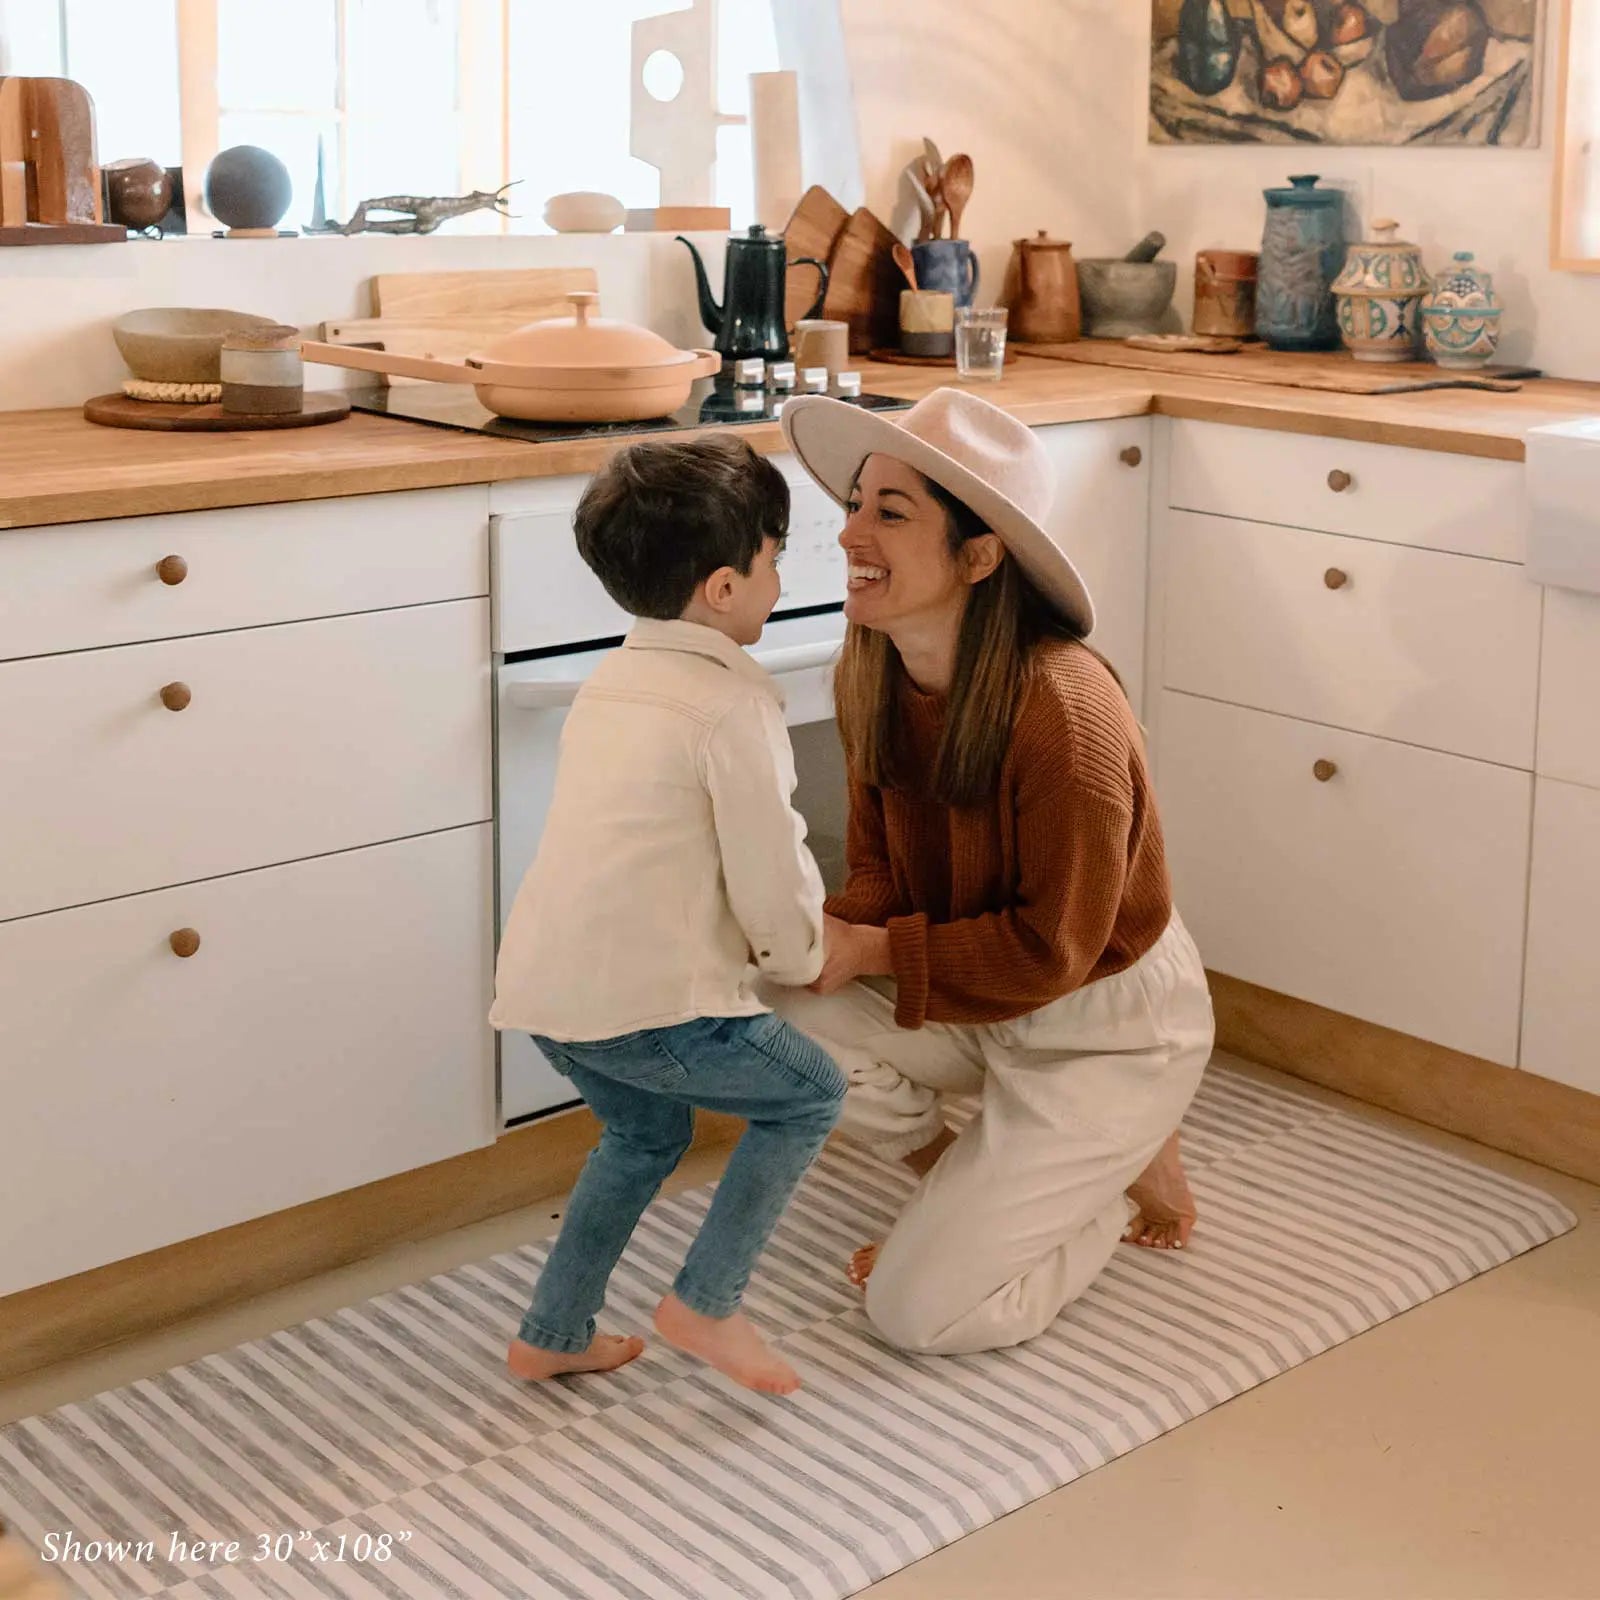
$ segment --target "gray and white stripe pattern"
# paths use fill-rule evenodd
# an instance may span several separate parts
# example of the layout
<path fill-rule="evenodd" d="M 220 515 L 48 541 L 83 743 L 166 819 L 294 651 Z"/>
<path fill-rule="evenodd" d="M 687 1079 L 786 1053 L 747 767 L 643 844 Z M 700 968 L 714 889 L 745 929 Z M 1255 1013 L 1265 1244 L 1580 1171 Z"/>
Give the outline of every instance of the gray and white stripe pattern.
<path fill-rule="evenodd" d="M 658 1344 L 624 1373 L 535 1389 L 513 1384 L 500 1363 L 548 1246 L 542 1244 L 461 1269 L 0 1431 L 0 1514 L 39 1548 L 48 1534 L 155 1547 L 56 1567 L 89 1600 L 126 1597 L 417 1600 L 463 1597 L 695 1600 L 740 1596 L 838 1600 L 1271 1377 L 1571 1228 L 1575 1218 L 1548 1195 L 1292 1093 L 1214 1067 L 1186 1120 L 1186 1148 L 1205 1221 L 1192 1250 L 1180 1256 L 1122 1249 L 1092 1290 L 1027 1347 L 972 1358 L 909 1358 L 878 1343 L 840 1269 L 851 1248 L 883 1235 L 911 1186 L 908 1175 L 847 1148 L 829 1149 L 783 1221 L 746 1304 L 804 1374 L 806 1388 L 785 1402 L 750 1396 Z M 639 1328 L 671 1280 L 710 1198 L 703 1189 L 652 1206 L 614 1282 L 607 1325 Z M 240 1553 L 170 1560 L 172 1536 L 241 1542 Z M 291 1535 L 288 1560 L 253 1561 L 260 1535 Z M 392 1559 L 354 1558 L 388 1534 Z"/>

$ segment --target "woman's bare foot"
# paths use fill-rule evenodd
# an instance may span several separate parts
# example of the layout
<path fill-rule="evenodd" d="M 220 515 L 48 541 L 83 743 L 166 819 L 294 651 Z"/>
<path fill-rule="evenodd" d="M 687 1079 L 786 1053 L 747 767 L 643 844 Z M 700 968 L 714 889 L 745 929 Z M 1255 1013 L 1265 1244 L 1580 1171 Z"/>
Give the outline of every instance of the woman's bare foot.
<path fill-rule="evenodd" d="M 956 1141 L 957 1135 L 946 1124 L 928 1145 L 905 1156 L 902 1162 L 919 1177 L 925 1176 L 936 1164 L 946 1150 Z"/>
<path fill-rule="evenodd" d="M 1175 1130 L 1126 1194 L 1139 1207 L 1139 1215 L 1132 1220 L 1123 1236 L 1123 1241 L 1151 1248 L 1181 1250 L 1188 1244 L 1197 1216 L 1195 1202 L 1182 1165 L 1179 1134 Z"/>
<path fill-rule="evenodd" d="M 669 1292 L 656 1311 L 654 1320 L 657 1331 L 673 1346 L 703 1360 L 744 1387 L 767 1394 L 787 1395 L 801 1388 L 801 1380 L 795 1370 L 772 1351 L 742 1311 L 718 1320 L 692 1311 L 674 1294 Z"/>
<path fill-rule="evenodd" d="M 881 1247 L 879 1243 L 872 1243 L 859 1248 L 852 1257 L 847 1270 L 848 1279 L 855 1287 L 864 1289 L 875 1266 Z"/>
<path fill-rule="evenodd" d="M 613 1371 L 636 1359 L 645 1349 L 644 1340 L 635 1336 L 597 1335 L 586 1351 L 572 1353 L 557 1352 L 530 1345 L 519 1338 L 513 1341 L 508 1350 L 507 1366 L 513 1376 L 526 1381 L 539 1381 L 570 1374 Z"/>

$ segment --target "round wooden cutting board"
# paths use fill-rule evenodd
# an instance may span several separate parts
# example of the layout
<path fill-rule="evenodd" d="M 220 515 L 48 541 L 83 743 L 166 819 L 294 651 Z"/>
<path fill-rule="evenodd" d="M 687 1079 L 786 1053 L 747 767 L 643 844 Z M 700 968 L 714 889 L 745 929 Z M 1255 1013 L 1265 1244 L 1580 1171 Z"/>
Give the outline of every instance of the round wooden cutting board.
<path fill-rule="evenodd" d="M 86 402 L 83 409 L 86 420 L 107 426 L 158 431 L 248 431 L 303 427 L 338 421 L 350 414 L 350 402 L 341 394 L 329 392 L 307 392 L 299 412 L 271 415 L 251 415 L 224 411 L 220 402 L 201 404 L 168 403 L 138 400 L 119 393 L 99 396 Z"/>

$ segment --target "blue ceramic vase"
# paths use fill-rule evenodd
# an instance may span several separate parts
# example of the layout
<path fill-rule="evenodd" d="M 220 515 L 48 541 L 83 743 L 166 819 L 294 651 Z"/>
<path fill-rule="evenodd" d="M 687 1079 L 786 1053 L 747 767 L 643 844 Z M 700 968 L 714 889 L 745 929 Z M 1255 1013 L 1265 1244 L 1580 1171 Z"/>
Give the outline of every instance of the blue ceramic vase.
<path fill-rule="evenodd" d="M 1339 322 L 1332 286 L 1344 263 L 1346 244 L 1343 195 L 1337 190 L 1316 188 L 1317 176 L 1291 176 L 1290 187 L 1264 190 L 1267 212 L 1257 283 L 1257 334 L 1275 349 L 1298 351 L 1332 349 L 1340 344 Z"/>

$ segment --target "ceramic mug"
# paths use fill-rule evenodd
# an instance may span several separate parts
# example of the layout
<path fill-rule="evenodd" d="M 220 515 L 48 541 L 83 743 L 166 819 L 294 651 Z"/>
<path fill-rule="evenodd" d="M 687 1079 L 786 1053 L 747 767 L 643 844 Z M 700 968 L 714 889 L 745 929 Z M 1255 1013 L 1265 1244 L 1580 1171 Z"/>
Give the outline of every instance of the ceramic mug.
<path fill-rule="evenodd" d="M 951 294 L 957 307 L 971 306 L 979 280 L 979 268 L 977 258 L 966 240 L 938 239 L 916 243 L 911 247 L 919 287 L 923 290 L 938 291 Z"/>
<path fill-rule="evenodd" d="M 848 322 L 822 319 L 800 319 L 795 326 L 793 358 L 797 368 L 825 367 L 832 377 L 849 366 L 849 326 Z"/>
<path fill-rule="evenodd" d="M 956 305 L 954 296 L 948 292 L 926 289 L 912 290 L 901 290 L 899 308 L 900 348 L 907 355 L 927 357 L 950 357 L 954 348 L 954 320 Z"/>

